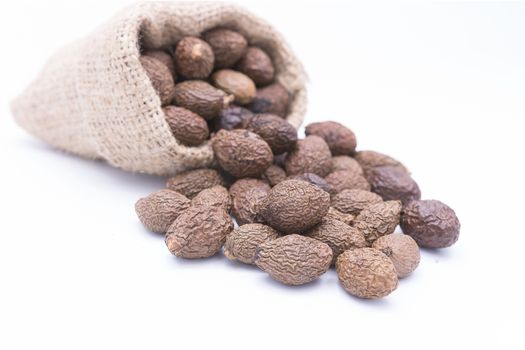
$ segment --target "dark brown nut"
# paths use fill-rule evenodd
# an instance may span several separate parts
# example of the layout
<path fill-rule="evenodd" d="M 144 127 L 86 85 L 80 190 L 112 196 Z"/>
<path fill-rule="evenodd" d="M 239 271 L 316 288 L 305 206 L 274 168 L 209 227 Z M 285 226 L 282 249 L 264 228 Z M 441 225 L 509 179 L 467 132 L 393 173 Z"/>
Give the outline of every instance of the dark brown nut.
<path fill-rule="evenodd" d="M 233 95 L 228 95 L 224 92 L 203 81 L 191 80 L 179 83 L 175 86 L 174 95 L 174 101 L 176 105 L 183 107 L 195 113 L 208 120 L 212 119 L 218 115 L 222 109 L 227 108 L 233 100 Z"/>
<path fill-rule="evenodd" d="M 326 176 L 330 172 L 331 162 L 331 154 L 327 144 L 323 139 L 317 136 L 307 136 L 306 138 L 297 141 L 295 148 L 290 152 L 287 155 L 285 162 L 285 169 L 288 175 L 294 175 L 306 173 L 314 173 L 322 177 Z"/>
<path fill-rule="evenodd" d="M 364 176 L 359 173 L 352 171 L 344 170 L 340 170 L 331 173 L 325 177 L 325 179 L 330 189 L 330 194 L 335 195 L 341 191 L 351 189 L 370 190 L 370 185 L 367 181 Z"/>
<path fill-rule="evenodd" d="M 295 234 L 291 234 L 262 244 L 256 250 L 255 264 L 264 271 L 268 273 L 272 278 L 282 283 L 290 285 L 301 285 L 315 280 L 329 269 L 332 259 L 332 249 L 326 244 L 311 238 Z"/>
<path fill-rule="evenodd" d="M 390 234 L 379 238 L 373 243 L 372 247 L 382 252 L 390 258 L 394 265 L 399 279 L 407 276 L 415 270 L 419 264 L 420 260 L 420 253 L 418 245 L 410 236 L 401 234 Z"/>
<path fill-rule="evenodd" d="M 363 170 L 359 164 L 354 158 L 347 156 L 342 155 L 344 156 L 338 156 L 332 157 L 332 165 L 331 170 L 332 172 L 342 170 L 352 171 L 360 174 L 364 174 Z"/>
<path fill-rule="evenodd" d="M 232 214 L 240 226 L 248 223 L 261 222 L 265 221 L 259 213 L 264 202 L 270 191 L 270 186 L 266 183 L 258 179 L 245 178 L 236 181 L 230 188 L 229 192 L 232 199 Z"/>
<path fill-rule="evenodd" d="M 273 156 L 271 149 L 267 143 L 258 135 L 249 131 L 241 129 L 228 131 L 220 129 L 212 140 L 212 148 L 220 166 L 229 173 L 238 178 L 251 176 L 258 177 L 272 164 Z"/>
<path fill-rule="evenodd" d="M 228 191 L 224 186 L 218 185 L 203 190 L 192 199 L 191 204 L 194 206 L 210 206 L 214 207 L 221 208 L 226 211 L 229 212 L 231 208 L 232 201 Z"/>
<path fill-rule="evenodd" d="M 154 89 L 157 93 L 160 99 L 162 105 L 166 105 L 171 103 L 173 99 L 175 92 L 175 84 L 172 76 L 167 66 L 160 61 L 152 57 L 146 56 L 141 56 L 140 61 Z"/>
<path fill-rule="evenodd" d="M 163 64 L 167 66 L 175 82 L 177 78 L 174 61 L 173 62 L 173 57 L 168 53 L 166 51 L 160 50 L 150 50 L 145 52 L 141 55 L 148 57 L 151 57 L 156 59 L 163 63 Z"/>
<path fill-rule="evenodd" d="M 373 151 L 359 151 L 355 153 L 354 158 L 361 166 L 365 174 L 371 169 L 376 167 L 389 165 L 398 167 L 409 174 L 411 173 L 408 170 L 402 163 L 395 159 L 391 157 L 381 153 Z"/>
<path fill-rule="evenodd" d="M 252 117 L 247 126 L 247 129 L 261 136 L 270 146 L 274 154 L 280 154 L 292 150 L 297 142 L 297 131 L 290 123 L 278 116 L 270 114 L 257 114 Z"/>
<path fill-rule="evenodd" d="M 233 223 L 227 212 L 220 208 L 205 206 L 190 206 L 187 210 L 177 217 L 166 233 L 165 242 L 170 252 L 179 257 L 191 259 L 210 257 L 215 254 L 220 250 L 226 239 L 227 234 L 229 234 L 233 228 Z"/>
<path fill-rule="evenodd" d="M 268 181 L 268 182 L 272 187 L 285 180 L 286 180 L 287 176 L 285 171 L 280 166 L 274 165 L 272 165 L 266 169 L 262 176 L 262 179 Z"/>
<path fill-rule="evenodd" d="M 299 180 L 308 182 L 319 187 L 323 190 L 329 193 L 330 193 L 330 187 L 324 178 L 321 177 L 313 173 L 305 173 L 301 174 L 295 175 L 289 177 L 289 179 Z"/>
<path fill-rule="evenodd" d="M 362 232 L 369 243 L 373 243 L 378 238 L 385 235 L 392 234 L 399 223 L 401 210 L 402 206 L 400 201 L 388 201 L 371 204 L 361 211 L 354 221 L 354 226 Z"/>
<path fill-rule="evenodd" d="M 195 197 L 200 192 L 206 189 L 219 185 L 224 186 L 224 180 L 220 174 L 214 169 L 203 168 L 201 169 L 191 170 L 183 172 L 168 179 L 166 185 L 167 188 L 178 192 L 191 199 Z"/>
<path fill-rule="evenodd" d="M 367 173 L 366 177 L 371 186 L 371 191 L 378 194 L 385 200 L 399 200 L 404 204 L 406 204 L 413 200 L 419 200 L 421 197 L 421 193 L 419 187 L 409 174 L 405 171 L 396 166 L 383 166 L 370 169 Z"/>
<path fill-rule="evenodd" d="M 215 61 L 215 68 L 219 69 L 231 67 L 241 59 L 247 50 L 247 40 L 239 33 L 228 29 L 219 28 L 208 31 L 203 35 L 204 39 L 211 47 L 214 53 Z"/>
<path fill-rule="evenodd" d="M 403 208 L 400 225 L 404 233 L 409 235 L 416 241 L 419 246 L 429 248 L 443 248 L 451 246 L 458 240 L 460 229 L 460 223 L 454 211 L 448 205 L 436 200 L 422 200 L 411 202 Z"/>
<path fill-rule="evenodd" d="M 310 228 L 319 223 L 326 214 L 329 208 L 330 202 L 329 194 L 318 187 L 305 181 L 293 180 L 287 180 L 278 184 L 272 188 L 263 205 L 260 213 L 268 224 L 280 232 L 285 233 L 302 232 Z"/>
<path fill-rule="evenodd" d="M 238 70 L 242 72 L 252 79 L 257 86 L 263 86 L 272 83 L 274 78 L 275 70 L 271 59 L 266 52 L 257 47 L 249 47 L 246 53 L 237 66 Z"/>
<path fill-rule="evenodd" d="M 254 114 L 249 110 L 245 108 L 233 105 L 222 110 L 219 114 L 215 119 L 215 130 L 225 129 L 228 130 L 243 128 L 246 128 L 247 124 Z"/>
<path fill-rule="evenodd" d="M 192 146 L 196 146 L 201 144 L 208 138 L 209 132 L 208 126 L 206 122 L 203 118 L 187 109 L 180 107 L 168 106 L 163 108 L 163 112 L 173 134 L 178 141 L 185 145 Z"/>
<path fill-rule="evenodd" d="M 373 299 L 385 297 L 397 288 L 398 284 L 397 274 L 393 263 L 387 256 L 378 250 L 371 248 L 358 248 L 360 249 L 347 250 L 338 257 L 336 264 L 336 269 L 340 282 L 345 290 L 352 295 L 362 298 Z"/>
<path fill-rule="evenodd" d="M 252 223 L 243 225 L 233 230 L 227 237 L 224 246 L 224 255 L 231 260 L 236 260 L 248 264 L 254 264 L 257 247 L 262 244 L 278 238 L 279 236 L 278 232 L 269 226 L 257 223 Z"/>
<path fill-rule="evenodd" d="M 355 216 L 352 214 L 348 214 L 341 212 L 338 210 L 332 207 L 330 207 L 327 213 L 324 218 L 325 219 L 331 219 L 338 220 L 348 225 L 353 225 L 353 220 L 354 222 Z"/>
<path fill-rule="evenodd" d="M 177 44 L 174 55 L 175 63 L 177 71 L 183 76 L 188 79 L 206 79 L 211 73 L 213 69 L 215 60 L 213 51 L 209 44 L 201 39 L 194 37 L 185 37 Z"/>
<path fill-rule="evenodd" d="M 334 264 L 338 256 L 344 251 L 349 249 L 367 247 L 368 243 L 362 233 L 358 230 L 338 220 L 328 219 L 325 217 L 320 223 L 304 233 L 308 237 L 313 238 L 327 244 L 332 249 L 333 255 L 332 265 Z"/>
<path fill-rule="evenodd" d="M 135 205 L 135 209 L 138 217 L 145 227 L 154 232 L 165 233 L 179 215 L 190 206 L 190 200 L 180 193 L 168 189 L 164 189 L 155 192 L 145 197 L 138 200 Z"/>
<path fill-rule="evenodd" d="M 358 215 L 360 211 L 372 204 L 382 202 L 382 198 L 378 195 L 369 191 L 354 189 L 344 190 L 332 197 L 332 206 L 336 209 L 344 213 L 348 213 Z"/>
<path fill-rule="evenodd" d="M 224 69 L 216 72 L 212 75 L 212 83 L 218 88 L 235 97 L 235 103 L 243 105 L 250 103 L 256 95 L 256 87 L 252 80 L 242 73 L 228 69 Z"/>
<path fill-rule="evenodd" d="M 323 122 L 310 123 L 305 129 L 305 135 L 315 135 L 323 138 L 329 146 L 332 155 L 350 155 L 355 152 L 356 144 L 356 137 L 352 131 L 339 123 L 331 121 L 327 121 Z"/>
<path fill-rule="evenodd" d="M 290 96 L 287 90 L 283 86 L 278 83 L 274 83 L 263 88 L 257 89 L 256 95 L 253 102 L 247 107 L 255 113 L 268 113 L 275 114 L 282 117 L 285 117 L 287 113 L 290 100 Z"/>

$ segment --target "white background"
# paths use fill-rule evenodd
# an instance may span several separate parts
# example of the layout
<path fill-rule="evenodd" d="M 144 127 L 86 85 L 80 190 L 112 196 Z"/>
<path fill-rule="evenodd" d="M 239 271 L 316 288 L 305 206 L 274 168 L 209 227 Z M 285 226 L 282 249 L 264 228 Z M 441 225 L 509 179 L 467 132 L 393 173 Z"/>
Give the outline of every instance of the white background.
<path fill-rule="evenodd" d="M 374 149 L 393 155 L 408 165 L 423 191 L 423 197 L 440 199 L 454 208 L 463 224 L 459 243 L 447 250 L 423 251 L 421 265 L 412 276 L 401 281 L 399 289 L 383 300 L 363 301 L 344 293 L 333 270 L 314 283 L 294 288 L 277 284 L 259 270 L 227 261 L 222 255 L 199 261 L 179 260 L 169 254 L 160 236 L 145 231 L 136 218 L 133 207 L 136 199 L 162 187 L 165 179 L 126 173 L 103 163 L 81 159 L 54 150 L 17 128 L 10 115 L 8 102 L 34 78 L 52 52 L 64 44 L 89 33 L 123 7 L 128 1 L 19 1 L 0 4 L 1 65 L 0 78 L 0 158 L 1 170 L 0 217 L 0 349 L 132 349 L 196 348 L 257 349 L 335 348 L 428 349 L 457 348 L 524 349 L 524 207 L 525 29 L 525 4 L 507 3 L 361 4 L 323 3 L 249 2 L 244 5 L 275 25 L 284 34 L 310 74 L 308 122 L 330 119 L 343 122 L 356 132 L 360 149 Z"/>

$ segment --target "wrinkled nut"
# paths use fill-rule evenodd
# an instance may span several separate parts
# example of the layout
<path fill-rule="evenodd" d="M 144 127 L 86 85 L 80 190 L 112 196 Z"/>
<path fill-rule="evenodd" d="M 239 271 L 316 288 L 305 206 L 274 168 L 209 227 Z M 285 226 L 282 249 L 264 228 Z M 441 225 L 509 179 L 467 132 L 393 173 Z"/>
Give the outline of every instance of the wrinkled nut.
<path fill-rule="evenodd" d="M 358 173 L 362 175 L 364 174 L 363 170 L 359 164 L 354 158 L 347 156 L 342 155 L 344 156 L 338 156 L 332 157 L 332 163 L 331 172 L 333 172 L 341 170 L 352 171 L 356 173 Z"/>
<path fill-rule="evenodd" d="M 267 181 L 272 187 L 285 180 L 286 180 L 287 176 L 285 171 L 279 166 L 275 165 L 271 165 L 271 166 L 267 168 L 265 172 L 262 175 L 262 179 Z"/>
<path fill-rule="evenodd" d="M 295 148 L 290 152 L 287 155 L 285 162 L 285 168 L 288 175 L 294 175 L 306 173 L 314 173 L 322 177 L 326 176 L 330 172 L 331 162 L 331 154 L 327 144 L 323 139 L 317 136 L 307 136 L 306 138 L 297 141 Z"/>
<path fill-rule="evenodd" d="M 213 51 L 209 44 L 199 38 L 193 37 L 185 37 L 180 40 L 176 47 L 174 55 L 175 63 L 177 71 L 183 76 L 188 79 L 205 79 L 210 75 L 213 69 L 215 60 Z"/>
<path fill-rule="evenodd" d="M 305 127 L 305 135 L 315 135 L 323 138 L 329 146 L 332 155 L 350 155 L 355 152 L 356 144 L 356 137 L 352 131 L 339 123 L 331 121 L 322 122 L 312 123 Z"/>
<path fill-rule="evenodd" d="M 141 56 L 140 61 L 154 89 L 157 93 L 163 106 L 171 103 L 175 93 L 175 85 L 173 77 L 167 66 L 157 59 L 149 56 Z"/>
<path fill-rule="evenodd" d="M 345 290 L 352 295 L 362 298 L 372 299 L 385 297 L 397 288 L 398 284 L 397 274 L 393 263 L 387 256 L 378 250 L 371 248 L 358 248 L 360 249 L 347 250 L 338 257 L 336 264 L 336 268 L 339 280 Z"/>
<path fill-rule="evenodd" d="M 373 151 L 359 151 L 355 153 L 354 158 L 361 166 L 365 174 L 373 168 L 381 166 L 387 166 L 387 165 L 399 167 L 402 170 L 410 174 L 408 170 L 402 163 L 395 159 L 391 157 L 381 153 Z"/>
<path fill-rule="evenodd" d="M 177 106 L 183 107 L 195 113 L 208 120 L 217 116 L 223 108 L 227 108 L 234 98 L 232 95 L 228 95 L 224 92 L 203 81 L 193 80 L 178 83 L 175 87 L 174 94 L 174 101 Z"/>
<path fill-rule="evenodd" d="M 402 278 L 407 276 L 415 270 L 419 264 L 420 260 L 420 253 L 418 245 L 410 236 L 401 234 L 391 234 L 379 238 L 373 243 L 372 247 L 382 252 L 391 259 L 397 272 L 398 278 Z"/>
<path fill-rule="evenodd" d="M 345 170 L 340 170 L 331 173 L 325 177 L 325 179 L 330 189 L 330 194 L 335 195 L 343 190 L 354 189 L 358 189 L 367 191 L 370 190 L 370 185 L 363 175 L 359 173 L 353 171 Z"/>
<path fill-rule="evenodd" d="M 256 95 L 256 87 L 252 80 L 242 73 L 228 69 L 224 69 L 216 72 L 212 75 L 212 83 L 218 88 L 235 97 L 235 103 L 243 105 L 250 103 Z"/>
<path fill-rule="evenodd" d="M 178 141 L 185 145 L 192 146 L 196 146 L 202 144 L 207 138 L 209 134 L 208 126 L 206 122 L 203 118 L 187 109 L 180 107 L 168 106 L 163 108 L 164 115 L 173 134 Z"/>
<path fill-rule="evenodd" d="M 324 218 L 325 219 L 329 219 L 338 220 L 348 225 L 353 225 L 353 222 L 355 218 L 355 216 L 351 214 L 347 214 L 340 211 L 332 207 L 330 207 L 327 213 Z"/>
<path fill-rule="evenodd" d="M 344 251 L 349 249 L 367 247 L 368 243 L 362 233 L 358 230 L 338 220 L 328 219 L 325 217 L 320 223 L 304 233 L 308 237 L 313 238 L 327 244 L 332 249 L 333 255 L 333 259 L 332 263 L 335 263 L 337 257 Z"/>
<path fill-rule="evenodd" d="M 243 225 L 233 230 L 227 237 L 224 246 L 224 255 L 231 260 L 236 260 L 248 264 L 254 264 L 257 247 L 262 244 L 278 238 L 279 236 L 278 232 L 269 226 L 257 223 L 252 223 Z"/>
<path fill-rule="evenodd" d="M 247 49 L 247 40 L 240 33 L 227 29 L 217 28 L 204 33 L 203 38 L 211 47 L 214 53 L 215 61 L 215 68 L 219 69 L 232 67 L 245 53 Z"/>
<path fill-rule="evenodd" d="M 173 57 L 168 53 L 162 50 L 150 50 L 145 52 L 141 55 L 148 57 L 151 57 L 156 59 L 163 63 L 169 70 L 175 82 L 177 78 L 174 61 L 173 62 Z"/>
<path fill-rule="evenodd" d="M 404 204 L 406 204 L 413 200 L 419 200 L 421 197 L 421 193 L 418 185 L 411 177 L 408 173 L 397 166 L 383 166 L 370 169 L 367 173 L 366 177 L 371 186 L 371 191 L 378 194 L 385 200 L 399 200 Z"/>
<path fill-rule="evenodd" d="M 178 192 L 191 199 L 195 197 L 200 192 L 206 189 L 219 185 L 224 186 L 224 180 L 220 174 L 214 169 L 203 168 L 199 169 L 186 171 L 168 179 L 166 185 L 167 188 Z"/>
<path fill-rule="evenodd" d="M 403 208 L 400 225 L 404 233 L 411 236 L 416 241 L 419 246 L 429 248 L 443 248 L 451 246 L 458 240 L 460 229 L 460 223 L 453 209 L 441 202 L 436 200 L 421 200 L 411 202 Z"/>
<path fill-rule="evenodd" d="M 323 178 L 313 173 L 302 173 L 304 174 L 300 174 L 289 177 L 289 179 L 299 180 L 308 182 L 319 187 L 323 190 L 329 193 L 330 193 L 330 187 L 326 180 Z"/>
<path fill-rule="evenodd" d="M 270 114 L 256 114 L 251 119 L 247 125 L 247 129 L 261 136 L 270 146 L 274 154 L 280 154 L 292 150 L 297 142 L 297 131 L 290 123 L 278 116 Z"/>
<path fill-rule="evenodd" d="M 241 60 L 237 66 L 238 70 L 242 72 L 252 79 L 257 86 L 263 86 L 272 83 L 274 78 L 275 70 L 271 59 L 266 52 L 257 47 L 249 47 Z"/>
<path fill-rule="evenodd" d="M 291 234 L 262 244 L 256 250 L 255 264 L 264 271 L 268 273 L 272 278 L 282 283 L 290 285 L 301 285 L 315 280 L 329 269 L 332 259 L 332 249 L 326 244 L 311 238 L 295 234 Z"/>
<path fill-rule="evenodd" d="M 271 189 L 262 207 L 261 214 L 268 224 L 280 232 L 285 233 L 302 232 L 310 228 L 319 223 L 326 214 L 329 208 L 330 202 L 330 198 L 329 194 L 318 187 L 307 182 L 298 180 L 287 180 L 278 184 Z"/>
<path fill-rule="evenodd" d="M 348 213 L 356 215 L 362 210 L 372 204 L 382 202 L 382 198 L 378 195 L 369 191 L 354 189 L 344 190 L 332 197 L 331 205 L 336 209 L 344 213 Z"/>
<path fill-rule="evenodd" d="M 400 214 L 402 206 L 400 201 L 387 201 L 372 204 L 361 211 L 354 221 L 354 226 L 362 232 L 369 243 L 373 243 L 377 238 L 393 233 L 400 220 Z"/>
<path fill-rule="evenodd" d="M 145 227 L 154 232 L 165 233 L 179 215 L 190 206 L 190 200 L 178 192 L 167 189 L 163 189 L 155 192 L 145 197 L 138 200 L 135 205 L 135 209 L 138 217 Z"/>
<path fill-rule="evenodd" d="M 236 220 L 238 225 L 243 225 L 248 223 L 263 222 L 264 220 L 260 213 L 263 204 L 270 191 L 270 186 L 263 181 L 256 179 L 244 178 L 236 181 L 230 188 L 229 192 L 232 199 L 232 214 Z"/>
<path fill-rule="evenodd" d="M 233 105 L 223 110 L 218 114 L 214 121 L 216 130 L 224 129 L 229 130 L 241 128 L 246 128 L 247 124 L 254 114 L 249 110 L 245 108 L 238 106 Z"/>
<path fill-rule="evenodd" d="M 190 206 L 187 210 L 177 217 L 166 233 L 165 242 L 170 252 L 179 257 L 191 259 L 210 257 L 218 252 L 224 243 L 227 235 L 233 228 L 233 223 L 229 215 L 223 209 L 209 206 Z"/>
<path fill-rule="evenodd" d="M 232 202 L 228 190 L 224 186 L 218 185 L 203 190 L 200 192 L 192 199 L 191 204 L 194 206 L 210 206 L 220 208 L 228 212 L 230 211 Z"/>
<path fill-rule="evenodd" d="M 251 110 L 255 113 L 269 113 L 284 117 L 286 116 L 290 100 L 290 96 L 287 90 L 283 86 L 278 83 L 274 83 L 263 88 L 257 89 L 255 97 L 252 102 L 248 107 Z"/>
<path fill-rule="evenodd" d="M 220 129 L 212 140 L 212 148 L 220 166 L 229 173 L 238 178 L 251 176 L 256 177 L 260 176 L 273 162 L 273 155 L 270 147 L 259 135 L 246 130 L 239 129 L 229 131 Z"/>

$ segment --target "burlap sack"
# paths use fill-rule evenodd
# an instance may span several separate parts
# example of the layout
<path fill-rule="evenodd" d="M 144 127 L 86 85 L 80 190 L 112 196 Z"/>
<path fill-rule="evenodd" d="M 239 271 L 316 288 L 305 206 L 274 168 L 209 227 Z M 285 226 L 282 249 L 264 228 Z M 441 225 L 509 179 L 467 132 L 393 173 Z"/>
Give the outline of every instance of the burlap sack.
<path fill-rule="evenodd" d="M 186 3 L 155 2 L 137 4 L 125 10 L 89 36 L 66 47 L 51 58 L 37 79 L 12 103 L 12 110 L 18 124 L 34 135 L 58 148 L 84 157 L 105 159 L 112 165 L 130 171 L 162 175 L 172 174 L 188 169 L 205 166 L 211 163 L 213 155 L 209 142 L 199 147 L 186 147 L 177 142 L 164 119 L 159 99 L 139 61 L 140 48 L 161 48 L 171 45 L 187 35 L 196 35 L 212 27 L 223 26 L 237 30 L 246 36 L 251 44 L 260 46 L 272 56 L 276 69 L 277 80 L 293 95 L 288 121 L 296 127 L 301 124 L 305 111 L 306 103 L 305 74 L 302 66 L 281 35 L 266 22 L 243 9 L 231 4 L 219 3 Z"/>

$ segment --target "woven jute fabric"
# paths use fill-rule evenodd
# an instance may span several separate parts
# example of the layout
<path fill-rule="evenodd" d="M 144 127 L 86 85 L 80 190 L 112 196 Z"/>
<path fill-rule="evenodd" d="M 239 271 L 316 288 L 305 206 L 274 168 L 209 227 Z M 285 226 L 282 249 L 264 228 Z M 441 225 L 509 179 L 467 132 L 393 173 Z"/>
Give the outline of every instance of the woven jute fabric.
<path fill-rule="evenodd" d="M 276 79 L 291 93 L 292 101 L 287 119 L 294 127 L 299 127 L 304 117 L 306 106 L 306 77 L 303 67 L 281 35 L 268 23 L 236 5 L 225 3 L 147 2 L 134 5 L 126 9 L 90 35 L 64 48 L 52 57 L 38 77 L 12 104 L 12 112 L 18 124 L 37 137 L 62 150 L 93 159 L 104 159 L 114 166 L 130 171 L 161 175 L 169 175 L 185 170 L 209 165 L 213 160 L 213 154 L 209 142 L 199 147 L 188 147 L 178 143 L 164 118 L 160 101 L 139 61 L 141 49 L 168 48 L 185 36 L 197 35 L 209 29 L 220 26 L 236 30 L 245 35 L 251 45 L 258 45 L 270 54 L 276 67 Z"/>

